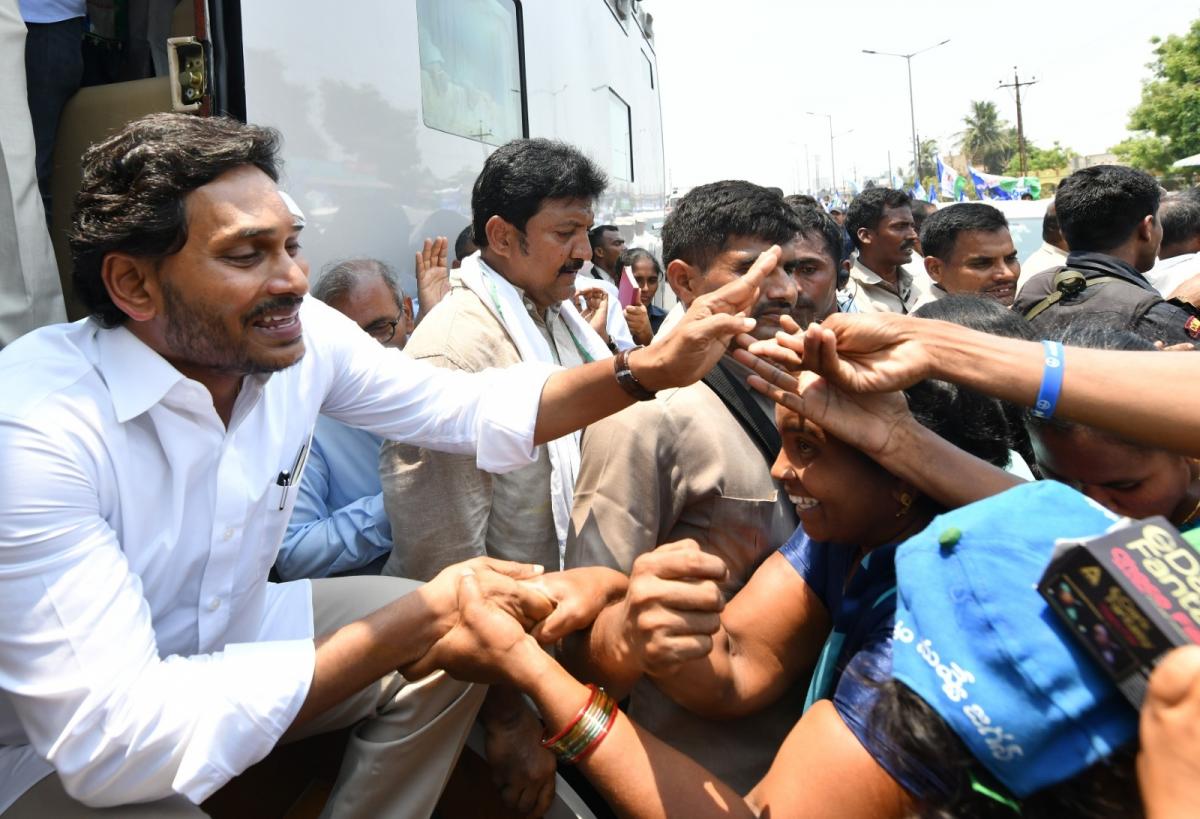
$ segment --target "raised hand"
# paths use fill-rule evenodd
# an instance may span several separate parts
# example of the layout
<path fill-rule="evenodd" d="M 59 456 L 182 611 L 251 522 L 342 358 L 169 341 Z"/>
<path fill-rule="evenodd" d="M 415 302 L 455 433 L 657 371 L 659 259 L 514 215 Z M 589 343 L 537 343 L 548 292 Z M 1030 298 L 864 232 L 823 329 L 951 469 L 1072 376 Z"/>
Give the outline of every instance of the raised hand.
<path fill-rule="evenodd" d="M 598 566 L 578 568 L 548 574 L 523 582 L 533 586 L 556 602 L 556 607 L 547 619 L 535 626 L 531 633 L 543 645 L 551 644 L 574 632 L 587 628 L 607 605 L 623 598 L 630 579 L 620 571 Z"/>
<path fill-rule="evenodd" d="M 727 578 L 728 570 L 721 558 L 703 551 L 693 539 L 664 545 L 635 559 L 622 609 L 623 639 L 626 649 L 648 676 L 670 673 L 679 664 L 706 656 L 713 648 L 713 636 L 720 629 L 720 613 L 724 607 L 724 598 L 719 584 Z"/>
<path fill-rule="evenodd" d="M 940 323 L 891 313 L 832 314 L 820 325 L 810 325 L 805 331 L 779 332 L 774 340 L 749 342 L 748 338 L 739 340 L 747 350 L 735 352 L 736 360 L 754 366 L 746 354 L 773 361 L 789 369 L 805 369 L 818 373 L 837 386 L 852 392 L 883 392 L 899 390 L 931 376 L 935 368 L 929 349 L 922 341 L 922 332 Z M 767 381 L 783 386 L 766 375 Z"/>
<path fill-rule="evenodd" d="M 608 298 L 607 292 L 599 288 L 589 288 L 578 291 L 578 295 L 584 299 L 584 305 L 581 310 L 581 314 L 603 340 L 608 341 L 607 320 Z"/>
<path fill-rule="evenodd" d="M 652 341 L 653 335 L 648 312 L 646 307 L 640 304 L 629 305 L 624 310 L 624 315 L 634 341 L 639 344 L 646 345 Z"/>
<path fill-rule="evenodd" d="M 449 243 L 447 237 L 439 236 L 434 239 L 426 238 L 421 251 L 415 254 L 415 273 L 421 317 L 427 314 L 449 291 L 448 247 Z"/>
<path fill-rule="evenodd" d="M 1147 819 L 1183 819 L 1194 815 L 1200 795 L 1200 647 L 1190 646 L 1171 651 L 1152 673 L 1140 717 L 1140 749 L 1137 760 L 1138 779 Z"/>
<path fill-rule="evenodd" d="M 754 328 L 754 321 L 744 315 L 756 303 L 762 281 L 779 263 L 781 252 L 779 246 L 773 246 L 761 254 L 747 273 L 713 292 L 697 297 L 681 320 L 664 339 L 636 353 L 637 358 L 630 357 L 636 377 L 650 390 L 690 385 L 707 374 L 727 350 L 730 340 Z"/>

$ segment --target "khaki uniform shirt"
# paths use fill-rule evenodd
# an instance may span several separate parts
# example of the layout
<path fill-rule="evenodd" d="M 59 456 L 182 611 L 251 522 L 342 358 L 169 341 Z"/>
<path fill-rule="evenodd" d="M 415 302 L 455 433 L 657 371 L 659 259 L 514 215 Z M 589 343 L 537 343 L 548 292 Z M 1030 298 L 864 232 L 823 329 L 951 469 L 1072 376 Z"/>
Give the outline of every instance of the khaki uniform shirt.
<path fill-rule="evenodd" d="M 551 504 L 551 465 L 545 447 L 539 447 L 536 462 L 502 476 L 478 470 L 474 455 L 451 454 L 388 441 L 381 450 L 380 469 L 386 510 L 392 526 L 394 547 L 383 574 L 427 580 L 450 564 L 485 554 L 503 559 L 542 564 L 550 571 L 558 569 L 560 560 Z M 406 346 L 406 354 L 441 367 L 473 372 L 519 363 L 519 352 L 499 321 L 471 290 L 458 284 L 417 327 Z M 555 308 L 541 314 L 527 298 L 523 300 L 538 329 L 547 340 L 557 362 L 567 367 L 582 363 L 581 353 Z"/>
<path fill-rule="evenodd" d="M 924 289 L 911 273 L 904 267 L 899 268 L 898 291 L 874 272 L 861 263 L 856 257 L 849 274 L 846 290 L 859 312 L 892 312 L 906 314 L 915 309 L 923 294 Z"/>
<path fill-rule="evenodd" d="M 783 544 L 798 525 L 793 506 L 771 476 L 763 454 L 718 396 L 704 383 L 658 393 L 656 400 L 640 403 L 590 426 L 585 432 L 566 557 L 567 567 L 603 565 L 629 573 L 635 557 L 664 543 L 692 537 L 727 562 L 730 570 L 727 599 L 742 587 L 760 563 Z M 704 720 L 676 704 L 645 679 L 632 691 L 630 713 L 642 726 L 708 768 L 743 794 L 763 777 L 785 736 L 801 716 L 807 680 L 802 680 L 773 705 L 749 717 L 718 721 Z M 774 407 L 763 405 L 772 419 Z"/>

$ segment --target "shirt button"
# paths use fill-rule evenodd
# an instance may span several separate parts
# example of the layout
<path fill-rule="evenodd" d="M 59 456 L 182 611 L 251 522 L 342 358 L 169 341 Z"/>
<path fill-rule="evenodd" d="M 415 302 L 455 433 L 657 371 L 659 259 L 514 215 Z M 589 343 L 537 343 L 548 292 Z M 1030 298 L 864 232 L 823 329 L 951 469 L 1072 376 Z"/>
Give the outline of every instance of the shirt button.
<path fill-rule="evenodd" d="M 229 541 L 233 536 L 235 532 L 233 528 L 227 528 L 222 535 L 222 540 Z"/>
<path fill-rule="evenodd" d="M 221 602 L 220 597 L 213 597 L 209 602 L 208 607 L 211 612 L 216 612 L 220 608 Z"/>

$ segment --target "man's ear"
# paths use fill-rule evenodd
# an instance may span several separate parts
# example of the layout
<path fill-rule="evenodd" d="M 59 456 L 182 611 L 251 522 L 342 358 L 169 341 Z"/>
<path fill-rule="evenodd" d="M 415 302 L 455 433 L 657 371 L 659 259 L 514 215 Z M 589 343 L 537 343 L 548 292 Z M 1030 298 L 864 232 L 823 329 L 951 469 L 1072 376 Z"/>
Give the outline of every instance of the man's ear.
<path fill-rule="evenodd" d="M 943 273 L 943 263 L 939 258 L 931 256 L 924 256 L 924 262 L 925 268 L 930 278 L 936 283 L 941 284 Z"/>
<path fill-rule="evenodd" d="M 101 268 L 101 278 L 114 304 L 134 321 L 147 321 L 159 314 L 156 300 L 158 289 L 157 272 L 153 261 L 117 252 L 111 252 L 104 257 Z"/>
<path fill-rule="evenodd" d="M 1141 221 L 1138 226 L 1137 233 L 1140 240 L 1144 242 L 1148 242 L 1152 239 L 1154 230 L 1154 224 L 1156 217 L 1153 215 L 1147 215 Z"/>
<path fill-rule="evenodd" d="M 666 270 L 666 280 L 679 300 L 685 303 L 685 307 L 690 305 L 691 301 L 702 292 L 699 288 L 700 280 L 703 274 L 698 268 L 680 259 L 674 259 L 668 262 Z"/>
<path fill-rule="evenodd" d="M 485 224 L 485 232 L 489 249 L 498 256 L 507 259 L 514 257 L 521 245 L 522 239 L 521 232 L 513 225 L 498 215 L 492 215 Z"/>
<path fill-rule="evenodd" d="M 860 245 L 869 245 L 871 240 L 871 230 L 865 227 L 859 227 L 856 231 L 856 236 Z"/>

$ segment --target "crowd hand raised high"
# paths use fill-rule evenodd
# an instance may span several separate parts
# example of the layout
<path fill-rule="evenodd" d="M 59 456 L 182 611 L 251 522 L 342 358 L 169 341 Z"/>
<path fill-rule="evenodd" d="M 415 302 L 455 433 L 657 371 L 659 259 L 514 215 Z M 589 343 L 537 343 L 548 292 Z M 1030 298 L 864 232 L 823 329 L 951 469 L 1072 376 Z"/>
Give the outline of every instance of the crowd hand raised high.
<path fill-rule="evenodd" d="M 607 319 L 607 309 L 608 295 L 605 291 L 597 287 L 578 290 L 578 295 L 583 298 L 583 306 L 580 312 L 582 316 L 605 342 L 608 342 Z"/>
<path fill-rule="evenodd" d="M 522 635 L 551 614 L 555 606 L 554 601 L 537 588 L 520 582 L 540 575 L 543 567 L 483 557 L 479 557 L 446 568 L 418 591 L 428 600 L 439 621 L 440 637 L 419 660 L 400 670 L 407 679 L 418 679 L 440 669 L 459 679 L 471 682 L 492 682 L 499 678 L 489 676 L 495 669 L 470 653 L 480 641 L 472 625 L 468 624 L 464 604 L 473 606 L 480 622 L 492 629 L 509 628 L 508 623 Z"/>
<path fill-rule="evenodd" d="M 1140 748 L 1137 760 L 1138 779 L 1147 819 L 1183 819 L 1195 816 L 1197 804 L 1200 800 L 1200 647 L 1190 646 L 1171 651 L 1152 673 L 1140 716 Z"/>
<path fill-rule="evenodd" d="M 624 308 L 624 317 L 635 342 L 642 345 L 649 344 L 653 338 L 653 332 L 649 319 L 649 315 L 646 307 L 640 304 L 634 304 Z"/>
<path fill-rule="evenodd" d="M 707 656 L 713 649 L 713 637 L 720 628 L 720 614 L 724 607 L 724 598 L 719 584 L 727 578 L 729 569 L 721 559 L 702 550 L 695 540 L 685 540 L 666 544 L 635 559 L 621 611 L 621 634 L 623 650 L 644 673 L 650 676 L 670 674 L 681 664 Z"/>
<path fill-rule="evenodd" d="M 448 252 L 449 243 L 447 237 L 439 236 L 434 239 L 426 238 L 421 251 L 415 254 L 415 274 L 421 317 L 426 314 L 449 293 L 450 287 L 449 281 Z"/>
<path fill-rule="evenodd" d="M 779 246 L 775 245 L 761 253 L 748 272 L 710 293 L 697 297 L 674 329 L 660 340 L 631 356 L 630 361 L 634 374 L 648 390 L 656 390 L 689 385 L 706 375 L 727 351 L 732 339 L 753 329 L 755 321 L 745 315 L 756 304 L 763 279 L 778 265 L 782 254 Z"/>
<path fill-rule="evenodd" d="M 746 352 L 761 359 L 773 361 L 788 370 L 806 369 L 823 376 L 837 386 L 852 392 L 884 392 L 900 390 L 935 374 L 935 366 L 929 346 L 922 338 L 923 332 L 940 323 L 914 317 L 888 313 L 838 314 L 830 315 L 821 325 L 812 324 L 806 329 L 778 333 L 775 339 L 754 342 L 747 336 L 738 340 L 747 350 L 735 352 L 735 358 L 746 364 L 752 363 Z"/>
<path fill-rule="evenodd" d="M 532 629 L 531 634 L 543 645 L 553 644 L 572 633 L 590 627 L 601 611 L 610 604 L 622 599 L 628 586 L 629 577 L 613 569 L 597 566 L 577 568 L 548 574 L 522 582 L 533 586 L 555 601 L 556 605 L 552 613 Z"/>

